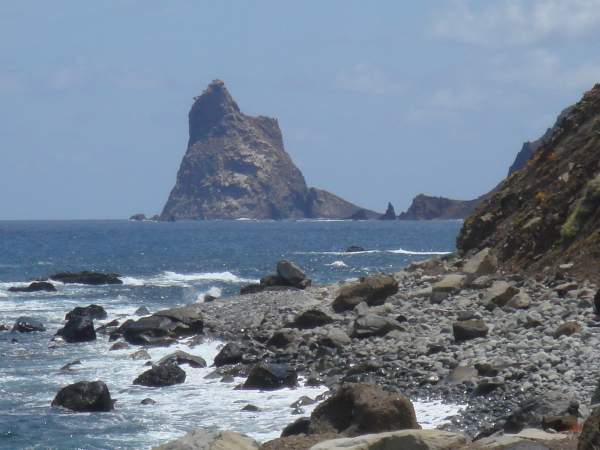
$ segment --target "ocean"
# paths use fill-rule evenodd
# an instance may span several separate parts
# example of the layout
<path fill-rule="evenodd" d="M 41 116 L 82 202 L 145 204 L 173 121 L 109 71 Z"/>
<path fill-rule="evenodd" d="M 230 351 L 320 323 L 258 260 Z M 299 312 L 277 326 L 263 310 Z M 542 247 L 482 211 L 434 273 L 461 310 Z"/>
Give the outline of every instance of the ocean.
<path fill-rule="evenodd" d="M 96 326 L 114 319 L 124 321 L 143 305 L 151 311 L 202 301 L 205 292 L 220 297 L 219 302 L 239 292 L 240 287 L 272 272 L 278 260 L 287 259 L 297 262 L 315 283 L 321 284 L 356 278 L 372 273 L 397 271 L 413 261 L 453 251 L 461 221 L 263 221 L 240 220 L 236 221 L 177 222 L 171 223 L 119 221 L 0 221 L 0 323 L 11 327 L 18 316 L 32 316 L 44 322 L 47 332 L 23 334 L 0 331 L 0 449 L 146 449 L 175 438 L 196 427 L 216 427 L 246 433 L 260 441 L 276 438 L 284 426 L 296 419 L 290 404 L 305 394 L 312 398 L 324 392 L 325 388 L 303 386 L 271 392 L 234 391 L 240 379 L 231 384 L 205 378 L 213 368 L 195 369 L 185 367 L 187 378 L 184 384 L 169 387 L 153 388 L 132 385 L 133 379 L 146 369 L 143 362 L 128 358 L 135 348 L 112 351 L 107 337 L 99 334 L 97 341 L 49 348 L 50 339 L 62 325 L 65 314 L 76 306 L 102 305 L 108 313 L 107 321 L 95 321 Z M 77 381 L 98 379 L 105 381 L 117 403 L 111 413 L 74 413 L 49 406 L 59 388 Z M 58 285 L 55 293 L 9 293 L 8 287 L 26 285 L 27 281 L 59 272 L 83 270 L 114 272 L 122 275 L 123 284 L 110 286 Z M 425 427 L 434 427 L 459 407 L 414 398 L 419 422 Z M 204 357 L 210 364 L 223 343 L 212 341 L 190 349 L 184 342 L 174 347 L 148 349 L 153 360 L 179 349 Z M 61 371 L 60 367 L 75 360 L 82 361 L 72 372 Z M 344 253 L 351 244 L 363 247 L 365 252 Z M 241 411 L 246 404 L 258 406 L 259 412 Z M 157 401 L 155 405 L 141 405 L 141 400 L 148 397 Z M 303 408 L 305 416 L 311 413 L 311 406 Z"/>

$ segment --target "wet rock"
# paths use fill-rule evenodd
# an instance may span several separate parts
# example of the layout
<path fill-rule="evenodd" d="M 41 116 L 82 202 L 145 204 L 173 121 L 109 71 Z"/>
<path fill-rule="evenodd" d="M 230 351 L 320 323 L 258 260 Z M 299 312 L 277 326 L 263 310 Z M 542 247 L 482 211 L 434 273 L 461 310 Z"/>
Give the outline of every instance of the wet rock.
<path fill-rule="evenodd" d="M 309 434 L 309 429 L 311 421 L 310 417 L 301 417 L 295 421 L 285 427 L 284 428 L 281 434 L 281 437 L 285 437 L 295 435 L 305 434 Z"/>
<path fill-rule="evenodd" d="M 348 253 L 363 252 L 366 250 L 362 247 L 357 245 L 353 245 L 346 248 L 345 252 Z"/>
<path fill-rule="evenodd" d="M 140 403 L 140 404 L 145 405 L 153 405 L 157 403 L 156 401 L 151 398 L 144 398 Z"/>
<path fill-rule="evenodd" d="M 371 434 L 350 438 L 340 438 L 321 442 L 311 447 L 311 450 L 382 450 L 386 449 L 411 450 L 455 450 L 463 447 L 468 441 L 465 435 L 438 430 L 404 430 L 375 434 Z"/>
<path fill-rule="evenodd" d="M 353 336 L 359 338 L 365 338 L 375 336 L 384 336 L 391 331 L 396 330 L 403 330 L 402 325 L 393 319 L 372 314 L 369 314 L 359 317 L 355 320 L 353 330 Z"/>
<path fill-rule="evenodd" d="M 134 314 L 138 316 L 144 316 L 149 315 L 151 314 L 148 308 L 144 306 L 140 306 L 142 307 L 137 308 Z"/>
<path fill-rule="evenodd" d="M 22 333 L 27 332 L 42 331 L 46 331 L 46 329 L 42 323 L 38 320 L 31 317 L 23 316 L 16 319 L 11 331 L 14 332 L 20 332 Z"/>
<path fill-rule="evenodd" d="M 7 290 L 10 292 L 22 292 L 26 293 L 31 292 L 38 292 L 42 291 L 49 292 L 55 292 L 56 290 L 55 286 L 52 283 L 41 281 L 37 282 L 31 282 L 28 286 L 24 287 L 11 287 Z"/>
<path fill-rule="evenodd" d="M 10 328 L 7 326 L 3 324 L 0 324 L 0 332 L 3 331 L 8 331 Z"/>
<path fill-rule="evenodd" d="M 103 307 L 95 304 L 92 304 L 86 307 L 76 307 L 65 315 L 65 320 L 68 321 L 76 317 L 82 317 L 86 316 L 92 319 L 98 320 L 102 320 L 107 318 L 107 314 Z"/>
<path fill-rule="evenodd" d="M 306 276 L 304 272 L 296 263 L 286 260 L 282 260 L 277 263 L 277 273 L 279 277 L 289 284 L 293 286 L 299 285 L 302 281 L 306 279 Z"/>
<path fill-rule="evenodd" d="M 51 405 L 55 407 L 60 406 L 78 412 L 104 412 L 113 410 L 113 402 L 111 398 L 110 393 L 105 383 L 101 381 L 95 381 L 91 382 L 85 381 L 81 381 L 62 388 L 55 397 Z"/>
<path fill-rule="evenodd" d="M 480 320 L 467 320 L 465 321 L 458 321 L 453 323 L 453 330 L 455 341 L 459 342 L 487 336 L 489 330 L 487 326 L 484 321 Z"/>
<path fill-rule="evenodd" d="M 291 404 L 290 407 L 296 409 L 294 408 L 299 408 L 303 406 L 311 405 L 316 403 L 316 401 L 306 396 L 302 396 L 296 401 Z"/>
<path fill-rule="evenodd" d="M 558 338 L 562 336 L 570 336 L 576 333 L 581 332 L 582 328 L 580 324 L 574 321 L 566 322 L 559 326 L 553 334 L 554 338 Z"/>
<path fill-rule="evenodd" d="M 109 351 L 114 351 L 121 350 L 129 348 L 129 344 L 128 344 L 125 342 L 117 342 L 110 347 Z"/>
<path fill-rule="evenodd" d="M 244 389 L 274 390 L 285 387 L 295 387 L 297 384 L 297 374 L 292 368 L 285 364 L 260 363 L 252 368 L 243 386 Z"/>
<path fill-rule="evenodd" d="M 181 438 L 153 448 L 152 450 L 259 450 L 259 444 L 251 438 L 241 434 L 228 431 L 218 431 L 199 428 L 189 432 Z"/>
<path fill-rule="evenodd" d="M 261 410 L 256 406 L 251 404 L 250 404 L 246 404 L 242 409 L 242 411 L 251 412 L 257 412 Z"/>
<path fill-rule="evenodd" d="M 184 383 L 186 377 L 186 373 L 178 365 L 170 363 L 172 364 L 164 364 L 152 367 L 152 368 L 144 372 L 133 381 L 133 385 L 141 385 L 151 387 L 161 387 Z"/>
<path fill-rule="evenodd" d="M 332 305 L 334 311 L 341 312 L 353 309 L 355 306 L 364 301 L 370 306 L 380 305 L 384 303 L 385 299 L 398 292 L 398 282 L 393 276 L 381 274 L 362 278 L 357 282 L 347 284 L 341 287 L 337 296 Z"/>
<path fill-rule="evenodd" d="M 100 326 L 100 327 L 96 328 L 96 333 L 105 334 L 110 334 L 115 331 L 116 331 L 118 326 L 120 322 L 119 321 L 115 319 L 107 323 Z"/>
<path fill-rule="evenodd" d="M 141 349 L 129 355 L 129 358 L 135 360 L 151 360 L 151 356 L 145 349 Z"/>
<path fill-rule="evenodd" d="M 292 324 L 293 327 L 301 329 L 309 329 L 318 327 L 326 325 L 331 323 L 335 320 L 324 312 L 318 309 L 311 309 L 301 313 L 297 316 Z"/>
<path fill-rule="evenodd" d="M 81 360 L 75 360 L 73 361 L 68 363 L 61 367 L 60 370 L 65 372 L 69 372 L 74 370 L 73 367 L 78 365 L 82 365 Z"/>
<path fill-rule="evenodd" d="M 329 432 L 342 433 L 351 436 L 370 433 L 379 433 L 392 430 L 411 429 L 419 429 L 413 406 L 409 399 L 400 394 L 384 391 L 374 385 L 358 384 L 349 384 L 342 387 L 315 409 L 312 414 L 309 428 L 310 434 L 320 434 Z"/>
<path fill-rule="evenodd" d="M 236 364 L 242 361 L 244 351 L 238 344 L 234 343 L 227 343 L 221 350 L 214 358 L 214 366 L 219 367 L 231 364 Z"/>
<path fill-rule="evenodd" d="M 77 283 L 78 284 L 101 285 L 112 284 L 122 284 L 121 275 L 113 273 L 106 273 L 84 271 L 80 272 L 64 272 L 55 274 L 50 276 L 49 279 L 67 284 Z"/>
<path fill-rule="evenodd" d="M 175 364 L 179 365 L 186 364 L 193 368 L 202 368 L 207 367 L 207 363 L 202 357 L 194 355 L 178 350 L 173 353 L 167 355 L 159 360 L 157 364 L 159 365 L 168 364 Z"/>
<path fill-rule="evenodd" d="M 93 321 L 89 316 L 75 316 L 65 324 L 65 326 L 57 331 L 56 335 L 61 337 L 68 343 L 88 342 L 96 339 L 96 333 L 94 328 Z"/>

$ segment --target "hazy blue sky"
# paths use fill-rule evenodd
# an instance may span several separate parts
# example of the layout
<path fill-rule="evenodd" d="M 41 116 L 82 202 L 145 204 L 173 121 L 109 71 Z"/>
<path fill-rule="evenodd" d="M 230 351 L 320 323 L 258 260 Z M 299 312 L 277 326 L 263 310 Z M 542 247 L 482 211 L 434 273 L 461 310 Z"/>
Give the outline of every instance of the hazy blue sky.
<path fill-rule="evenodd" d="M 51 1 L 6 0 L 0 3 L 0 219 L 121 218 L 136 212 L 158 213 L 166 200 L 187 142 L 187 113 L 192 101 L 213 78 L 223 78 L 243 112 L 278 117 L 288 151 L 311 185 L 324 188 L 359 204 L 380 210 L 391 200 L 399 211 L 405 209 L 414 195 L 421 192 L 468 199 L 487 191 L 503 177 L 523 141 L 537 138 L 563 107 L 573 103 L 600 78 L 600 0 L 426 1 L 214 1 Z"/>

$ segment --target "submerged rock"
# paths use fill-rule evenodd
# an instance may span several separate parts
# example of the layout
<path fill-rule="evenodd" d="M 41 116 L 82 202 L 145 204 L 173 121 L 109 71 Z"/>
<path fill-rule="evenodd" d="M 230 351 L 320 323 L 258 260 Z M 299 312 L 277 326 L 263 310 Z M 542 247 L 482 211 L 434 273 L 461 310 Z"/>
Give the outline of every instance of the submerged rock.
<path fill-rule="evenodd" d="M 37 292 L 42 291 L 51 292 L 55 292 L 56 290 L 55 286 L 51 283 L 43 281 L 38 281 L 36 282 L 31 282 L 28 286 L 24 287 L 11 287 L 7 290 L 10 292 Z"/>
<path fill-rule="evenodd" d="M 110 393 L 105 383 L 101 381 L 95 381 L 91 382 L 85 381 L 81 381 L 76 383 L 69 385 L 59 391 L 52 402 L 52 407 L 60 406 L 78 412 L 106 412 L 113 410 L 113 402 L 111 398 Z"/>

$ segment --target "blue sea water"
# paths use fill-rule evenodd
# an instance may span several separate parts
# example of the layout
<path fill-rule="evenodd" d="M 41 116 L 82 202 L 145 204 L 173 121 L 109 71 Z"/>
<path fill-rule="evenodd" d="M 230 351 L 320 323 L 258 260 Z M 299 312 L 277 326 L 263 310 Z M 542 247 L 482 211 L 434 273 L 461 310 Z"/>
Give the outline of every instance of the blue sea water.
<path fill-rule="evenodd" d="M 100 335 L 95 342 L 49 348 L 50 339 L 62 325 L 65 313 L 75 307 L 95 303 L 103 306 L 111 319 L 126 320 L 139 306 L 146 306 L 150 311 L 199 301 L 207 291 L 225 298 L 238 292 L 241 286 L 272 272 L 279 259 L 295 260 L 316 283 L 329 283 L 377 272 L 391 272 L 428 255 L 453 251 L 456 235 L 461 225 L 458 221 L 413 222 L 395 221 L 222 221 L 165 223 L 118 221 L 0 222 L 0 324 L 11 325 L 18 316 L 34 316 L 45 324 L 47 332 L 24 334 L 0 332 L 0 449 L 143 449 L 170 440 L 195 427 L 215 426 L 247 433 L 260 440 L 275 438 L 284 426 L 296 418 L 289 405 L 302 395 L 316 396 L 324 389 L 304 387 L 267 393 L 232 390 L 234 385 L 204 378 L 212 369 L 186 369 L 188 377 L 183 385 L 155 389 L 131 385 L 132 380 L 144 370 L 144 361 L 132 361 L 128 355 L 137 349 L 111 351 L 106 337 Z M 105 381 L 117 401 L 115 411 L 110 413 L 77 414 L 49 407 L 53 397 L 62 386 L 84 379 Z M 58 285 L 56 293 L 10 293 L 7 288 L 61 271 L 91 270 L 116 272 L 122 275 L 123 285 L 109 286 Z M 211 342 L 191 349 L 183 342 L 177 348 L 203 356 L 210 363 L 221 343 Z M 59 371 L 62 366 L 78 358 L 82 362 L 74 372 Z M 148 349 L 153 359 L 173 351 L 173 347 L 166 349 Z M 368 251 L 350 254 L 343 252 L 349 245 L 360 245 Z M 260 412 L 251 413 L 240 411 L 247 402 L 259 406 Z M 156 400 L 156 405 L 144 406 L 139 402 L 148 396 Z"/>

